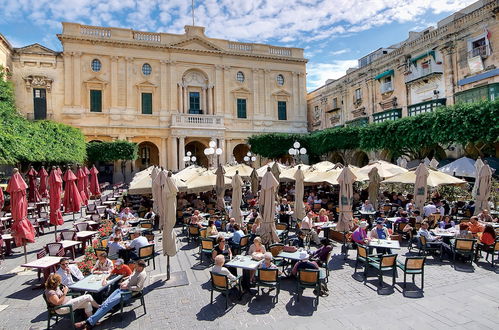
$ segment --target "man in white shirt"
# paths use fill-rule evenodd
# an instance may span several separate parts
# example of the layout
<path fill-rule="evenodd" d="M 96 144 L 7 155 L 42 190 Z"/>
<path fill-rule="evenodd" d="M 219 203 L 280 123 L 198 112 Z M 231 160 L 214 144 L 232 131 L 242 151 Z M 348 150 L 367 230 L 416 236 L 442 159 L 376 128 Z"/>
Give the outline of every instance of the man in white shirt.
<path fill-rule="evenodd" d="M 145 237 L 141 235 L 141 231 L 137 231 L 130 234 L 132 235 L 136 235 L 136 239 L 135 237 L 130 244 L 124 250 L 120 250 L 118 254 L 119 254 L 119 257 L 123 258 L 125 262 L 126 265 L 130 259 L 135 260 L 136 260 L 140 257 L 138 257 L 139 249 L 142 247 L 149 245 L 149 242 L 146 237 Z"/>
<path fill-rule="evenodd" d="M 215 257 L 215 264 L 212 269 L 212 272 L 218 274 L 222 275 L 226 275 L 231 282 L 235 281 L 238 278 L 232 274 L 226 267 L 223 267 L 225 261 L 225 257 L 221 254 L 220 254 Z"/>
<path fill-rule="evenodd" d="M 361 212 L 374 212 L 374 208 L 372 204 L 371 204 L 369 200 L 365 200 L 365 201 L 361 208 Z"/>
<path fill-rule="evenodd" d="M 60 282 L 64 285 L 68 287 L 78 281 L 83 279 L 85 277 L 84 276 L 76 264 L 69 264 L 69 259 L 65 258 L 62 258 L 59 263 L 60 267 L 57 271 L 57 272 L 61 277 L 62 281 Z"/>
<path fill-rule="evenodd" d="M 313 228 L 313 219 L 314 213 L 312 212 L 308 212 L 306 216 L 302 220 L 300 229 L 304 232 L 308 234 L 310 233 L 312 241 L 317 245 L 321 244 L 320 243 L 320 240 L 317 233 Z"/>
<path fill-rule="evenodd" d="M 433 202 L 429 201 L 427 205 L 423 207 L 423 209 L 424 217 L 427 218 L 432 214 L 437 213 L 437 209 Z"/>

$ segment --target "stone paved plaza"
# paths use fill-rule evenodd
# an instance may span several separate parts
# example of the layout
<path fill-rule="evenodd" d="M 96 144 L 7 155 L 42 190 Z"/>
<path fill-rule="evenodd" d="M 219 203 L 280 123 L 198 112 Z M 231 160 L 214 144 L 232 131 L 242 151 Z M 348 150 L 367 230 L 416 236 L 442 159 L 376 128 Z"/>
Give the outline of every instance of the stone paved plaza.
<path fill-rule="evenodd" d="M 494 272 L 489 264 L 482 261 L 470 267 L 461 263 L 454 269 L 449 261 L 439 262 L 430 257 L 427 261 L 424 296 L 410 284 L 404 298 L 399 276 L 394 292 L 390 289 L 391 277 L 386 276 L 383 290 L 377 290 L 377 276 L 368 277 L 367 286 L 362 283 L 361 278 L 352 276 L 355 252 L 351 250 L 346 261 L 339 254 L 339 244 L 333 249 L 335 255 L 330 264 L 329 297 L 321 298 L 316 310 L 312 305 L 313 295 L 311 290 L 306 290 L 302 299 L 298 303 L 294 296 L 295 283 L 288 279 L 282 281 L 282 287 L 278 302 L 274 304 L 268 295 L 254 296 L 245 295 L 241 301 L 236 300 L 224 311 L 225 303 L 224 298 L 215 292 L 216 302 L 210 306 L 209 270 L 198 263 L 197 246 L 193 243 L 188 245 L 179 227 L 178 255 L 172 259 L 172 273 L 175 281 L 164 282 L 166 269 L 166 257 L 156 256 L 156 271 L 149 267 L 145 301 L 148 314 L 144 315 L 138 301 L 125 308 L 124 314 L 108 315 L 97 329 L 122 328 L 151 329 L 183 329 L 192 328 L 213 329 L 262 328 L 283 329 L 297 328 L 304 329 L 349 328 L 376 329 L 423 329 L 430 328 L 447 329 L 497 329 L 499 317 L 499 268 Z M 23 263 L 22 249 L 14 248 L 15 253 L 0 264 L 0 329 L 45 329 L 47 322 L 47 314 L 41 291 L 32 289 L 37 283 L 36 271 L 21 271 L 17 266 Z M 34 260 L 39 249 L 54 238 L 52 228 L 28 247 L 28 260 Z M 57 324 L 53 329 L 66 329 L 71 326 L 66 319 Z M 168 287 L 180 283 L 186 275 L 189 285 Z M 66 216 L 65 228 L 72 226 L 71 216 Z M 399 254 L 401 259 L 408 251 L 404 247 Z M 160 241 L 157 250 L 161 252 Z"/>

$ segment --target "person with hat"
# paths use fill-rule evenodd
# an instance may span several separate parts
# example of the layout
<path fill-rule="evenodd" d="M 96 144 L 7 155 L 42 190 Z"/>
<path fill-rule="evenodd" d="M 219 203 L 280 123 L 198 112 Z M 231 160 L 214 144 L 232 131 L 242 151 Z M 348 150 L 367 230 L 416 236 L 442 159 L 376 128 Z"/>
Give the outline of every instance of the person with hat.
<path fill-rule="evenodd" d="M 383 218 L 378 218 L 376 222 L 376 226 L 370 231 L 369 236 L 371 240 L 378 239 L 390 240 L 390 235 L 387 228 L 383 225 L 384 221 Z M 391 253 L 391 251 L 392 250 L 378 247 L 376 249 L 377 253 Z"/>
<path fill-rule="evenodd" d="M 357 244 L 364 245 L 368 244 L 369 240 L 369 239 L 366 228 L 368 227 L 368 223 L 365 221 L 361 221 L 359 224 L 358 228 L 355 229 L 352 235 L 352 240 Z"/>
<path fill-rule="evenodd" d="M 327 238 L 323 238 L 321 241 L 321 247 L 312 253 L 311 258 L 313 258 L 318 264 L 320 266 L 327 264 L 328 260 L 329 253 L 331 252 L 333 248 L 331 244 L 331 241 Z"/>
<path fill-rule="evenodd" d="M 146 264 L 144 260 L 137 260 L 134 271 L 129 278 L 121 283 L 119 288 L 114 291 L 102 304 L 95 313 L 84 321 L 75 324 L 75 328 L 83 328 L 87 327 L 90 328 L 96 325 L 99 320 L 103 317 L 114 307 L 120 303 L 122 297 L 126 301 L 132 297 L 132 292 L 140 292 L 144 287 L 145 281 L 147 277 L 145 270 Z"/>
<path fill-rule="evenodd" d="M 114 264 L 114 268 L 111 272 L 111 275 L 122 275 L 124 279 L 125 278 L 129 277 L 132 273 L 132 271 L 128 266 L 124 264 L 124 260 L 120 258 L 116 260 Z"/>
<path fill-rule="evenodd" d="M 307 251 L 302 251 L 299 253 L 299 257 L 300 261 L 297 262 L 294 266 L 291 273 L 295 276 L 297 275 L 299 270 L 302 269 L 319 269 L 319 268 L 318 264 L 314 261 L 310 261 L 309 259 L 309 255 Z"/>

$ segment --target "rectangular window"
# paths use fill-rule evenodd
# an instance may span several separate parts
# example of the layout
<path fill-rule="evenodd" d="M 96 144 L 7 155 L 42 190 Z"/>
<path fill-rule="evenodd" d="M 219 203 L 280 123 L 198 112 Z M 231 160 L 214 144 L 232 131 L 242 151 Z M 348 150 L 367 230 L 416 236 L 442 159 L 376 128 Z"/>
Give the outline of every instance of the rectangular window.
<path fill-rule="evenodd" d="M 93 112 L 102 112 L 102 91 L 100 90 L 90 90 L 90 111 Z"/>
<path fill-rule="evenodd" d="M 390 110 L 375 114 L 373 114 L 373 121 L 374 123 L 378 123 L 390 120 L 396 120 L 402 117 L 402 109 L 393 109 L 391 110 Z"/>
<path fill-rule="evenodd" d="M 488 41 L 484 35 L 483 37 L 479 37 L 475 39 L 470 40 L 468 43 L 468 57 L 472 57 L 479 56 L 484 57 L 488 56 L 490 52 L 489 53 Z"/>
<path fill-rule="evenodd" d="M 381 86 L 381 93 L 386 93 L 392 91 L 393 91 L 392 76 L 388 76 L 384 78 L 383 78 Z"/>
<path fill-rule="evenodd" d="M 142 114 L 152 114 L 152 93 L 142 93 Z"/>
<path fill-rule="evenodd" d="M 237 99 L 237 118 L 247 118 L 247 113 L 246 109 L 247 101 L 246 99 Z"/>
<path fill-rule="evenodd" d="M 278 120 L 287 120 L 287 116 L 286 101 L 278 101 Z"/>
<path fill-rule="evenodd" d="M 333 98 L 332 105 L 332 109 L 338 109 L 338 102 L 337 98 Z"/>
<path fill-rule="evenodd" d="M 446 104 L 446 100 L 445 98 L 443 99 L 438 99 L 420 103 L 413 105 L 412 105 L 408 107 L 408 112 L 409 116 L 415 116 L 421 114 L 421 113 L 432 112 L 436 107 L 441 106 Z"/>
<path fill-rule="evenodd" d="M 360 88 L 359 88 L 355 90 L 354 99 L 356 101 L 358 101 L 362 99 L 362 92 Z"/>
<path fill-rule="evenodd" d="M 202 113 L 200 107 L 200 93 L 198 92 L 189 92 L 189 113 L 192 114 L 200 114 Z"/>

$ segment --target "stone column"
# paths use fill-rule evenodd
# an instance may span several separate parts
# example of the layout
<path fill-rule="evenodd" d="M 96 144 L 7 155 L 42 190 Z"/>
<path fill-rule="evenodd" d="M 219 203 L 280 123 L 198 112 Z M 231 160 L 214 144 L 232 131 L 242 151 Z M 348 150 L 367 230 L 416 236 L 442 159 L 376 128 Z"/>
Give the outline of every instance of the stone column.
<path fill-rule="evenodd" d="M 81 65 L 80 61 L 82 52 L 74 52 L 73 55 L 73 87 L 74 91 L 73 98 L 73 104 L 76 106 L 81 106 L 81 78 L 80 80 Z"/>
<path fill-rule="evenodd" d="M 67 106 L 71 106 L 73 103 L 73 90 L 72 69 L 73 63 L 72 58 L 72 54 L 68 52 L 69 53 L 64 53 L 63 60 L 64 58 L 64 78 L 65 82 L 64 97 L 64 104 Z M 90 105 L 88 105 L 89 109 Z"/>
<path fill-rule="evenodd" d="M 168 151 L 170 155 L 170 157 L 168 157 L 169 162 L 168 164 L 168 168 L 173 171 L 177 171 L 178 170 L 177 149 L 177 137 L 175 136 L 170 136 L 168 139 L 169 148 Z"/>
<path fill-rule="evenodd" d="M 263 94 L 264 106 L 264 113 L 267 119 L 277 119 L 277 114 L 273 112 L 274 107 L 272 106 L 271 101 L 271 85 L 270 76 L 271 70 L 265 68 L 263 77 L 264 81 L 264 90 Z"/>
<path fill-rule="evenodd" d="M 454 99 L 455 87 L 458 83 L 453 80 L 455 80 L 454 69 L 453 56 L 455 53 L 455 45 L 451 44 L 446 48 L 441 50 L 444 56 L 444 61 L 443 65 L 445 74 L 443 76 L 443 80 L 445 92 L 446 102 L 447 105 L 452 105 L 455 103 Z M 443 98 L 443 95 L 439 95 L 439 98 Z"/>
<path fill-rule="evenodd" d="M 218 113 L 222 112 L 223 114 L 223 98 L 222 100 L 223 94 L 223 71 L 223 66 L 221 65 L 216 65 L 215 68 L 215 74 L 214 85 L 218 87 L 214 89 L 213 106 L 213 113 L 211 114 L 215 115 Z"/>
<path fill-rule="evenodd" d="M 161 141 L 159 153 L 159 165 L 165 168 L 166 169 L 170 169 L 169 165 L 167 161 L 169 157 L 167 155 L 169 149 L 167 145 L 167 139 L 165 138 L 161 138 Z"/>
<path fill-rule="evenodd" d="M 115 108 L 118 107 L 118 57 L 116 56 L 111 56 L 111 108 Z"/>
<path fill-rule="evenodd" d="M 166 110 L 167 108 L 167 90 L 168 86 L 167 79 L 168 75 L 167 74 L 167 66 L 168 62 L 161 59 L 160 64 L 160 110 Z"/>
<path fill-rule="evenodd" d="M 307 107 L 306 100 L 306 95 L 307 95 L 305 83 L 305 73 L 301 72 L 298 75 L 298 95 L 299 97 L 298 102 L 299 106 L 300 120 L 306 121 L 306 111 Z"/>
<path fill-rule="evenodd" d="M 202 90 L 202 109 L 204 114 L 208 114 L 207 105 L 207 87 L 203 87 Z"/>
<path fill-rule="evenodd" d="M 183 113 L 187 113 L 189 112 L 188 95 L 187 86 L 183 85 Z"/>
<path fill-rule="evenodd" d="M 132 96 L 133 90 L 133 84 L 132 80 L 133 74 L 132 70 L 133 62 L 133 57 L 126 57 L 126 81 L 125 79 L 126 87 L 126 108 L 133 108 L 133 100 Z"/>
<path fill-rule="evenodd" d="M 226 147 L 225 139 L 223 138 L 219 138 L 218 141 L 218 146 L 220 149 L 221 147 L 223 151 L 219 158 L 220 163 L 223 165 L 225 165 L 227 160 L 228 151 Z"/>
<path fill-rule="evenodd" d="M 179 82 L 177 85 L 177 92 L 178 90 L 177 97 L 177 108 L 179 113 L 183 113 L 183 104 L 182 97 L 183 95 L 182 91 L 182 86 Z"/>
<path fill-rule="evenodd" d="M 207 93 L 206 92 L 207 98 L 207 114 L 212 115 L 212 86 L 208 86 Z"/>
<path fill-rule="evenodd" d="M 300 115 L 299 106 L 299 93 L 298 80 L 299 82 L 298 72 L 292 72 L 292 105 L 293 109 L 290 111 L 291 117 L 292 118 L 287 118 L 293 120 L 298 120 Z M 328 110 L 329 109 L 324 109 L 323 113 Z"/>
<path fill-rule="evenodd" d="M 229 113 L 230 111 L 230 93 L 229 89 L 230 83 L 230 73 L 231 67 L 229 66 L 225 66 L 223 67 L 224 71 L 223 78 L 224 83 L 223 94 L 224 96 L 223 113 Z"/>
<path fill-rule="evenodd" d="M 260 113 L 259 104 L 259 92 L 258 88 L 259 86 L 258 82 L 259 78 L 259 73 L 260 69 L 256 68 L 253 68 L 252 73 L 253 71 L 253 111 L 249 118 L 255 119 L 255 116 Z"/>
<path fill-rule="evenodd" d="M 185 155 L 185 137 L 181 136 L 179 139 L 178 156 L 179 170 L 181 170 L 185 168 L 185 164 L 183 160 L 183 158 Z"/>

